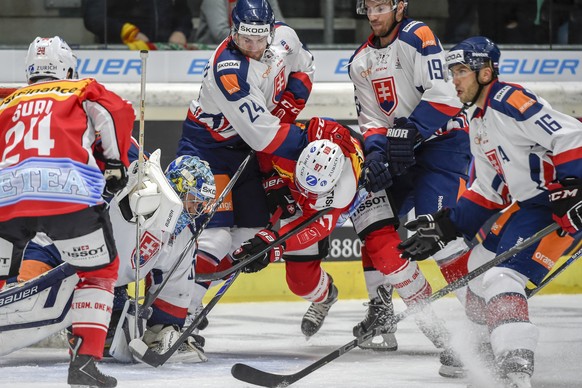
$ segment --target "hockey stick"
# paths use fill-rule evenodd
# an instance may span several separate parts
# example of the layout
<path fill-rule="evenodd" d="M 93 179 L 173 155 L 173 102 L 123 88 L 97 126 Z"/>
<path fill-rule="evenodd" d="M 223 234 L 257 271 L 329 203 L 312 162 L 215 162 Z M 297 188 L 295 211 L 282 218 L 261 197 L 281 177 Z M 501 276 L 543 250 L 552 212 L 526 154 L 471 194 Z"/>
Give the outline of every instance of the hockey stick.
<path fill-rule="evenodd" d="M 235 264 L 232 267 L 222 271 L 213 273 L 196 275 L 194 280 L 203 282 L 210 281 L 219 280 L 224 278 L 253 262 L 274 247 L 280 244 L 320 217 L 332 210 L 333 208 L 329 207 L 314 214 L 294 227 L 285 234 L 280 236 L 276 239 L 268 246 L 260 252 Z"/>
<path fill-rule="evenodd" d="M 427 298 L 409 307 L 389 320 L 384 327 L 378 327 L 365 333 L 297 372 L 292 374 L 278 374 L 262 371 L 251 366 L 239 363 L 234 364 L 230 373 L 239 380 L 252 384 L 267 387 L 284 387 L 292 384 L 360 345 L 364 342 L 383 333 L 387 328 L 396 324 L 408 316 L 417 312 L 427 305 L 457 289 L 467 285 L 469 281 L 479 276 L 488 270 L 506 261 L 524 249 L 532 245 L 551 233 L 559 229 L 558 225 L 553 223 L 486 263 L 437 291 Z"/>
<path fill-rule="evenodd" d="M 570 256 L 570 258 L 563 263 L 555 270 L 549 275 L 536 287 L 532 289 L 526 289 L 526 297 L 529 298 L 533 296 L 550 283 L 553 279 L 559 275 L 570 265 L 578 259 L 579 259 L 582 254 L 582 247 L 577 252 Z"/>
<path fill-rule="evenodd" d="M 144 149 L 145 105 L 146 67 L 148 55 L 148 50 L 140 50 L 141 68 L 140 99 L 140 111 L 139 126 L 138 147 L 139 145 L 137 162 L 138 166 L 138 185 L 142 183 L 144 171 Z M 141 216 L 138 215 L 136 222 L 136 247 L 134 261 L 135 259 L 135 294 L 134 303 L 135 315 L 139 317 L 140 283 L 141 246 Z M 134 326 L 134 333 L 140 333 L 139 320 L 136 318 Z"/>
<path fill-rule="evenodd" d="M 149 348 L 141 339 L 137 338 L 133 339 L 129 345 L 130 350 L 134 357 L 143 362 L 155 367 L 162 365 L 172 356 L 198 326 L 203 319 L 207 316 L 210 311 L 218 302 L 224 294 L 230 287 L 241 271 L 237 271 L 230 275 L 215 295 L 210 301 L 194 319 L 190 325 L 185 329 L 173 345 L 164 353 L 158 353 Z"/>
<path fill-rule="evenodd" d="M 171 275 L 175 272 L 185 258 L 187 254 L 200 235 L 204 230 L 224 200 L 224 199 L 230 192 L 250 161 L 253 156 L 255 151 L 251 150 L 239 167 L 217 199 L 211 204 L 209 209 L 206 214 L 206 218 L 202 224 L 197 230 L 195 234 L 190 239 L 182 251 L 179 257 L 169 270 L 168 272 L 164 274 L 164 280 L 154 293 L 148 295 L 147 299 L 142 308 L 145 311 L 149 312 L 149 309 L 169 280 Z"/>
<path fill-rule="evenodd" d="M 160 354 L 152 350 L 140 339 L 135 339 L 130 342 L 129 346 L 132 353 L 137 359 L 154 367 L 162 365 L 178 350 L 181 345 L 193 332 L 230 287 L 241 271 L 237 270 L 231 273 L 214 297 L 210 301 L 194 319 L 188 327 L 184 329 L 181 335 L 171 347 L 165 352 Z M 263 255 L 275 246 L 292 236 L 296 228 L 295 228 L 276 240 L 260 252 L 249 259 L 244 263 L 248 264 L 251 261 L 255 260 Z M 273 215 L 266 227 L 269 228 L 277 221 L 282 213 L 282 209 L 280 207 Z M 329 208 L 317 213 L 308 219 L 311 222 L 328 211 Z"/>

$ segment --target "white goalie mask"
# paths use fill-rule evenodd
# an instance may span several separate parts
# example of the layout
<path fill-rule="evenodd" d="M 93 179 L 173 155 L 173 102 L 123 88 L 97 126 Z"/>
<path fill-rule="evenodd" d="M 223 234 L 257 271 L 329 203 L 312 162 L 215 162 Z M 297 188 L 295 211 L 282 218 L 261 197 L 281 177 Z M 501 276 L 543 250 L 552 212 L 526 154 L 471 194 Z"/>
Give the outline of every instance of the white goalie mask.
<path fill-rule="evenodd" d="M 27 80 L 29 84 L 40 78 L 69 79 L 74 79 L 78 78 L 77 69 L 77 58 L 64 40 L 58 36 L 47 38 L 38 37 L 30 44 L 25 62 L 25 71 Z"/>
<path fill-rule="evenodd" d="M 327 194 L 333 190 L 342 174 L 343 169 L 346 159 L 338 145 L 328 140 L 315 140 L 308 145 L 302 152 L 298 160 L 295 170 L 295 183 L 301 194 L 309 198 L 316 198 Z"/>

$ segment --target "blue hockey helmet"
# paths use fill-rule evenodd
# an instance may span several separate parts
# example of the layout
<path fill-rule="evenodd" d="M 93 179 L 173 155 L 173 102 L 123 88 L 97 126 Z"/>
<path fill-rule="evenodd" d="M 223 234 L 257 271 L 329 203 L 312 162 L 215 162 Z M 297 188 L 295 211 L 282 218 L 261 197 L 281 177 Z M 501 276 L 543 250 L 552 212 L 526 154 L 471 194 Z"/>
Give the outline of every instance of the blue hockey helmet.
<path fill-rule="evenodd" d="M 186 208 L 192 217 L 197 217 L 203 213 L 208 202 L 214 199 L 216 191 L 214 177 L 207 162 L 202 160 L 196 156 L 183 155 L 172 161 L 166 169 L 165 174 L 171 186 L 185 203 Z"/>
<path fill-rule="evenodd" d="M 271 6 L 267 0 L 238 0 L 232 12 L 233 32 L 244 35 L 252 35 L 269 36 L 267 44 L 271 43 L 274 31 L 275 16 Z"/>
<path fill-rule="evenodd" d="M 458 64 L 464 64 L 474 71 L 478 71 L 482 68 L 487 65 L 491 66 L 496 77 L 499 73 L 500 50 L 494 42 L 487 38 L 482 36 L 477 36 L 468 38 L 451 48 L 446 57 L 446 64 L 448 68 Z"/>

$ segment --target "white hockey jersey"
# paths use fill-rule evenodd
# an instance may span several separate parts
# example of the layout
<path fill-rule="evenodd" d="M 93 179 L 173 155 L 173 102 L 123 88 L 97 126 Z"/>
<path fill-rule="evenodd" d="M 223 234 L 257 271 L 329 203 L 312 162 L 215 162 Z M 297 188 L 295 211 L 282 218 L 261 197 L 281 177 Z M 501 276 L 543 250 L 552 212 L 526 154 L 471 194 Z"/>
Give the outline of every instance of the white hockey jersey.
<path fill-rule="evenodd" d="M 448 79 L 445 64 L 445 54 L 439 40 L 426 24 L 406 18 L 401 24 L 395 40 L 385 48 L 376 48 L 374 35 L 370 36 L 367 42 L 357 49 L 350 60 L 349 75 L 354 84 L 356 105 L 360 129 L 365 136 L 378 133 L 386 135 L 387 128 L 393 127 L 395 118 L 408 117 L 417 127 L 423 138 L 428 139 L 452 117 L 460 111 L 462 105 L 456 97 L 454 87 Z"/>
<path fill-rule="evenodd" d="M 522 202 L 532 200 L 545 204 L 549 204 L 547 187 L 550 182 L 568 177 L 582 178 L 582 123 L 567 115 L 552 109 L 548 103 L 531 92 L 518 85 L 496 81 L 489 90 L 484 109 L 475 109 L 470 124 L 471 150 L 475 158 L 476 179 L 459 200 L 458 211 L 454 210 L 456 224 L 477 226 L 489 212 L 506 206 L 512 201 Z M 463 213 L 462 219 L 457 218 Z"/>
<path fill-rule="evenodd" d="M 272 113 L 286 89 L 296 97 L 306 101 L 310 93 L 314 70 L 313 58 L 310 52 L 305 49 L 294 30 L 284 24 L 278 23 L 275 28 L 273 42 L 261 60 L 257 61 L 243 55 L 236 47 L 231 37 L 224 40 L 214 52 L 205 69 L 203 82 L 198 100 L 192 101 L 183 128 L 183 134 L 179 147 L 178 154 L 191 154 L 190 150 L 200 147 L 209 148 L 240 145 L 244 142 L 254 150 L 277 154 L 296 159 L 306 143 L 306 139 L 300 128 L 292 124 L 281 123 Z"/>

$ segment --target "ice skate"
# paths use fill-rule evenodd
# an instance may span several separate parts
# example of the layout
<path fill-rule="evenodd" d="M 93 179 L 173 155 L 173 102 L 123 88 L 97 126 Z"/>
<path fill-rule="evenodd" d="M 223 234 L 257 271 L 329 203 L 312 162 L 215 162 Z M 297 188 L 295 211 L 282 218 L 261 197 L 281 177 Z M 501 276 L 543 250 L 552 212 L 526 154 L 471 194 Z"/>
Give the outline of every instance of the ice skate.
<path fill-rule="evenodd" d="M 332 281 L 329 287 L 329 293 L 327 298 L 325 301 L 318 303 L 312 303 L 302 319 L 301 328 L 302 332 L 306 337 L 310 337 L 317 333 L 321 327 L 332 305 L 338 301 L 338 290 Z"/>
<path fill-rule="evenodd" d="M 385 326 L 394 315 L 394 310 L 392 300 L 392 287 L 380 286 L 377 291 L 378 296 L 367 302 L 368 308 L 365 318 L 353 328 L 353 332 L 354 336 L 358 337 L 369 331 L 381 326 Z M 387 328 L 387 332 L 361 343 L 359 347 L 363 349 L 369 349 L 377 351 L 394 351 L 398 349 L 398 344 L 394 334 L 398 328 L 395 324 Z"/>
<path fill-rule="evenodd" d="M 533 351 L 525 349 L 516 349 L 509 352 L 501 358 L 498 364 L 498 369 L 500 377 L 503 379 L 507 388 L 531 388 L 531 379 L 534 369 L 534 355 Z"/>
<path fill-rule="evenodd" d="M 440 361 L 441 365 L 439 369 L 439 375 L 444 377 L 451 378 L 461 378 L 466 376 L 466 372 L 464 366 L 457 353 L 451 348 L 447 348 L 442 351 L 440 355 Z"/>
<path fill-rule="evenodd" d="M 184 325 L 184 327 L 189 327 L 190 325 L 194 320 L 201 312 L 204 307 L 201 302 L 192 313 L 188 312 Z M 200 322 L 197 327 L 196 330 L 203 330 L 208 326 L 209 322 L 208 318 L 205 316 Z"/>
<path fill-rule="evenodd" d="M 148 328 L 144 335 L 142 340 L 151 349 L 157 353 L 162 354 L 168 351 L 169 348 L 173 346 L 181 334 L 177 326 L 171 325 L 166 326 L 159 324 Z M 193 334 L 192 333 L 185 342 L 181 344 L 177 351 L 171 358 L 175 360 L 198 362 L 206 362 L 208 359 L 203 352 L 204 341 L 203 337 Z"/>
<path fill-rule="evenodd" d="M 117 380 L 113 377 L 103 374 L 96 366 L 94 357 L 87 355 L 82 355 L 77 353 L 82 342 L 82 338 L 75 336 L 70 336 L 69 343 L 71 358 L 68 373 L 67 383 L 73 388 L 112 388 L 117 386 Z"/>

